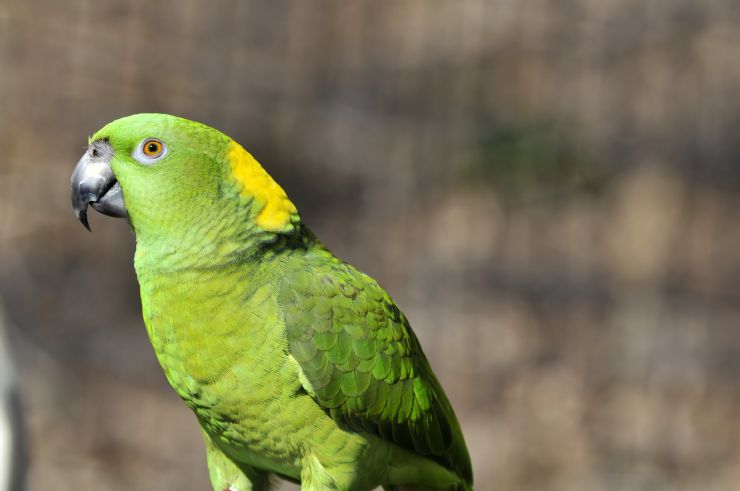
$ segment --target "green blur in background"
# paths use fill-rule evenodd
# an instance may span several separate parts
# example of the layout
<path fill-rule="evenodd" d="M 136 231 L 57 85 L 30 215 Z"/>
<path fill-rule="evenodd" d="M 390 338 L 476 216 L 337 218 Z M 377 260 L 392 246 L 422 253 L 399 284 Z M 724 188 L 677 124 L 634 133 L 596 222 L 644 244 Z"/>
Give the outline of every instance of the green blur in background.
<path fill-rule="evenodd" d="M 0 0 L 0 304 L 17 380 L 8 380 L 11 414 L 23 415 L 22 450 L 13 452 L 31 490 L 208 490 L 203 444 L 193 416 L 167 385 L 144 331 L 132 261 L 134 238 L 125 223 L 93 215 L 90 235 L 73 218 L 69 198 L 69 176 L 93 132 L 112 119 L 138 112 L 168 112 L 217 127 L 244 145 L 286 190 L 311 228 L 338 255 L 379 280 L 406 313 L 460 419 L 473 460 L 477 490 L 731 490 L 740 482 L 740 95 L 740 5 L 737 1 L 547 0 L 176 1 Z"/>

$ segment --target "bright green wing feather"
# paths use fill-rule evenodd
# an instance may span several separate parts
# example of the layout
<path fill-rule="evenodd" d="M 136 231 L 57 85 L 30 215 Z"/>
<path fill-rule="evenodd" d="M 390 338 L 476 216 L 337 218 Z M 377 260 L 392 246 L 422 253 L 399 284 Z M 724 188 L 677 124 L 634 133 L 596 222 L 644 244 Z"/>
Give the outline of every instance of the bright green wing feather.
<path fill-rule="evenodd" d="M 288 268 L 281 284 L 278 299 L 283 308 L 290 353 L 299 364 L 306 378 L 305 389 L 335 420 L 356 431 L 373 433 L 402 447 L 433 459 L 455 472 L 467 481 L 472 481 L 472 471 L 468 453 L 455 415 L 440 385 L 436 379 L 407 320 L 383 289 L 371 278 L 337 259 L 325 250 L 308 252 L 309 262 L 296 269 Z"/>

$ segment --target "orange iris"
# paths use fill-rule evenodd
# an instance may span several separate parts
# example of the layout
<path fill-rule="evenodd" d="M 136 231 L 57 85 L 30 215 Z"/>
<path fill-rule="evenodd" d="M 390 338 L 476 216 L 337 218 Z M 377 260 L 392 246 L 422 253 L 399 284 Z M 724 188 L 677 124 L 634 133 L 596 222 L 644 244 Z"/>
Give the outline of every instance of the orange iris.
<path fill-rule="evenodd" d="M 154 139 L 150 139 L 145 141 L 143 145 L 143 152 L 147 157 L 154 158 L 159 157 L 162 153 L 164 148 L 163 144 L 158 140 Z"/>

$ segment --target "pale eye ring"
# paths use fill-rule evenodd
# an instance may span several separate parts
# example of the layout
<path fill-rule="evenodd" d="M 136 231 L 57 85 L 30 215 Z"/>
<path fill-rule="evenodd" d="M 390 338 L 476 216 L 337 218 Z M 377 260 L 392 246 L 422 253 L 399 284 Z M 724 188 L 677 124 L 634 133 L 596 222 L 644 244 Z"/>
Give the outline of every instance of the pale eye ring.
<path fill-rule="evenodd" d="M 146 138 L 138 146 L 133 155 L 136 160 L 144 164 L 152 164 L 162 159 L 167 154 L 168 150 L 167 146 L 161 140 L 154 138 Z"/>

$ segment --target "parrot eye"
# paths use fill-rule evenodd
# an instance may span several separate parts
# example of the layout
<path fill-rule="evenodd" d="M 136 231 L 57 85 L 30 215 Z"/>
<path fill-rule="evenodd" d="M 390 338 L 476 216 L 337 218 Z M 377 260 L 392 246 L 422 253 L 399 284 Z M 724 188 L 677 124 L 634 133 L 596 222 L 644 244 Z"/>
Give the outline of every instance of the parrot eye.
<path fill-rule="evenodd" d="M 150 164 L 159 160 L 166 155 L 167 151 L 166 145 L 158 139 L 148 138 L 142 142 L 134 153 L 134 158 L 140 162 L 146 164 Z"/>

